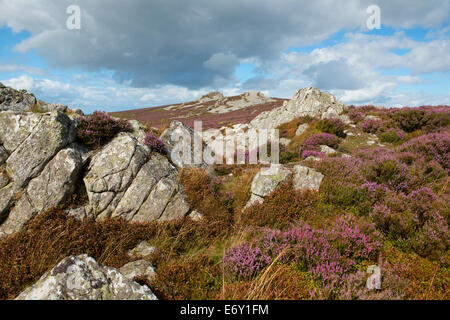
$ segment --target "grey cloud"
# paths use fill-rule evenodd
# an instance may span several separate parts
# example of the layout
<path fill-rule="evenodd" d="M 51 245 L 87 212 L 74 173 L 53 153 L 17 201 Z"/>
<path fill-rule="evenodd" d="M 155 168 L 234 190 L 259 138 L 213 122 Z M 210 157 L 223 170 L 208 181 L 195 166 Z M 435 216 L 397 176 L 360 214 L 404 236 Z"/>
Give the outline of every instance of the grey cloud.
<path fill-rule="evenodd" d="M 28 30 L 33 36 L 16 47 L 20 51 L 34 50 L 53 67 L 82 69 L 88 71 L 113 70 L 115 79 L 121 82 L 129 81 L 133 87 L 151 87 L 171 84 L 196 89 L 234 81 L 234 69 L 238 60 L 256 58 L 265 61 L 276 59 L 290 47 L 315 44 L 342 29 L 351 30 L 364 25 L 367 15 L 365 10 L 372 1 L 331 1 L 326 0 L 310 1 L 287 0 L 283 1 L 263 0 L 243 0 L 239 1 L 219 0 L 153 0 L 149 1 L 139 0 L 118 1 L 102 0 L 43 0 L 31 2 L 27 0 L 0 0 L 0 25 L 5 24 L 17 30 Z M 403 1 L 395 0 L 377 1 L 381 8 L 382 22 L 393 26 L 418 25 L 422 20 L 425 25 L 437 25 L 446 19 L 450 10 L 450 2 L 432 1 L 409 1 L 406 6 Z M 82 8 L 82 30 L 70 31 L 65 28 L 67 17 L 66 8 L 74 3 Z"/>
<path fill-rule="evenodd" d="M 319 63 L 310 67 L 303 72 L 304 74 L 314 80 L 317 87 L 327 90 L 332 89 L 339 89 L 354 90 L 362 88 L 364 85 L 365 79 L 359 76 L 357 72 L 350 66 L 347 63 L 344 59 L 340 59 L 324 63 Z"/>

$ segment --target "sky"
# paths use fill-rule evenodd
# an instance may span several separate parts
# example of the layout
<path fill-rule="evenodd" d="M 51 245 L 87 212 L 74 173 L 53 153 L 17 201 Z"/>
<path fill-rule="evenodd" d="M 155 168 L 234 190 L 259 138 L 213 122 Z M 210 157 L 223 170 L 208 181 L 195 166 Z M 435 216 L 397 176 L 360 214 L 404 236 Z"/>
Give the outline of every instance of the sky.
<path fill-rule="evenodd" d="M 218 90 L 229 96 L 252 90 L 260 91 L 271 97 L 291 98 L 299 88 L 314 86 L 331 93 L 348 105 L 381 105 L 387 107 L 450 104 L 450 0 L 379 0 L 332 1 L 328 0 L 303 1 L 299 0 L 95 0 L 0 0 L 0 82 L 17 89 L 26 89 L 45 101 L 65 104 L 89 113 L 95 110 L 115 111 L 164 105 L 195 100 L 208 92 Z M 68 7 L 76 5 L 80 10 L 80 15 L 75 17 Z M 379 17 L 371 9 L 374 5 L 379 9 Z M 73 28 L 73 23 L 79 21 L 79 28 Z"/>

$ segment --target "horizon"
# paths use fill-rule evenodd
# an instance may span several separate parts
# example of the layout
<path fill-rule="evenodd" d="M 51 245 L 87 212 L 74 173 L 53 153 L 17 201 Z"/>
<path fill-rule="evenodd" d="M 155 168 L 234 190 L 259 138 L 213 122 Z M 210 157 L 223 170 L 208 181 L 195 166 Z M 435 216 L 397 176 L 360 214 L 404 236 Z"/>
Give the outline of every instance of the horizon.
<path fill-rule="evenodd" d="M 354 1 L 343 3 L 284 1 L 278 2 L 246 0 L 238 3 L 193 1 L 187 2 L 133 1 L 129 3 L 97 1 L 13 1 L 0 0 L 0 39 L 1 43 L 0 82 L 16 89 L 26 89 L 44 101 L 64 104 L 90 113 L 95 110 L 113 112 L 155 107 L 193 101 L 212 91 L 220 91 L 226 96 L 235 96 L 247 91 L 260 91 L 268 97 L 291 99 L 298 89 L 313 86 L 330 93 L 347 105 L 374 105 L 391 107 L 450 104 L 450 49 L 450 1 L 413 1 L 406 6 L 399 1 Z"/>

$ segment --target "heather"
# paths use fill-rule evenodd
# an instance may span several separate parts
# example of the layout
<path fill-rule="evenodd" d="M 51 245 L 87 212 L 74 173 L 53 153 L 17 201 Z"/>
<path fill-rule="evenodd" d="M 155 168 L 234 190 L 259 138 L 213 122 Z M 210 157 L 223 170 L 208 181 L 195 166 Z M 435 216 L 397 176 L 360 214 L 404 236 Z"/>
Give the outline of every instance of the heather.
<path fill-rule="evenodd" d="M 131 126 L 127 121 L 113 118 L 108 114 L 100 111 L 96 111 L 91 115 L 81 117 L 78 121 L 77 136 L 79 141 L 85 145 L 97 148 L 111 140 L 114 136 L 120 132 L 126 132 L 131 131 Z"/>
<path fill-rule="evenodd" d="M 261 202 L 247 207 L 253 178 L 260 171 L 261 165 L 219 165 L 207 170 L 196 168 L 179 169 L 179 176 L 190 208 L 199 212 L 202 218 L 196 222 L 189 217 L 175 221 L 162 223 L 132 223 L 119 219 L 107 219 L 98 222 L 88 219 L 81 222 L 56 209 L 39 215 L 28 224 L 25 230 L 0 241 L 0 299 L 13 298 L 67 255 L 87 253 L 106 266 L 120 267 L 131 260 L 126 252 L 144 239 L 158 248 L 159 254 L 148 258 L 155 266 L 158 276 L 154 281 L 144 281 L 160 299 L 448 299 L 450 272 L 449 192 L 450 144 L 448 121 L 450 110 L 449 106 L 386 109 L 372 106 L 350 107 L 347 113 L 354 126 L 332 119 L 296 119 L 281 127 L 280 135 L 293 140 L 282 151 L 280 158 L 287 168 L 301 163 L 323 174 L 324 178 L 318 191 L 295 191 L 292 178 L 283 182 Z M 81 119 L 78 136 L 89 124 L 91 132 L 86 136 L 87 145 L 94 147 L 105 143 L 119 132 L 130 128 L 103 114 L 96 113 Z M 367 290 L 367 270 L 370 265 L 379 265 L 382 271 L 382 290 Z M 151 150 L 167 156 L 167 149 L 156 134 L 148 133 L 143 141 Z M 325 155 L 320 148 L 323 144 L 337 150 L 337 156 Z M 310 126 L 302 135 L 294 136 L 298 126 L 306 122 Z M 83 199 L 68 199 L 72 207 L 78 206 Z M 369 146 L 368 139 L 375 142 Z"/>
<path fill-rule="evenodd" d="M 153 152 L 159 153 L 165 155 L 163 154 L 167 154 L 167 147 L 163 141 L 162 140 L 151 133 L 147 133 L 145 137 L 144 144 L 148 146 L 151 150 Z"/>

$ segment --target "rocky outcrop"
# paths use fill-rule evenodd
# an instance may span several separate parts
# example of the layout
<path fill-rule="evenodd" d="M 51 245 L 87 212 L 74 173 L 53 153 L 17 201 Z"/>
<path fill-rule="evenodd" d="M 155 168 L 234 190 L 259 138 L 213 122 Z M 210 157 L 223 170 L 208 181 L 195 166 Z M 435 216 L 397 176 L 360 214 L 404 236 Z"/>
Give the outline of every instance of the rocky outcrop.
<path fill-rule="evenodd" d="M 108 217 L 121 217 L 132 222 L 166 221 L 180 218 L 189 213 L 190 209 L 184 197 L 184 191 L 178 179 L 178 172 L 165 156 L 153 153 L 143 142 L 145 135 L 144 127 L 135 121 L 131 123 L 133 132 L 119 134 L 105 146 L 94 152 L 75 142 L 78 113 L 66 113 L 65 107 L 55 104 L 48 104 L 49 108 L 57 109 L 51 113 L 8 111 L 0 112 L 0 238 L 10 235 L 23 229 L 34 216 L 51 208 L 63 206 L 75 190 L 76 185 L 84 184 L 89 202 L 66 210 L 67 214 L 80 220 L 91 218 L 99 220 Z"/>
<path fill-rule="evenodd" d="M 21 229 L 37 212 L 62 203 L 70 193 L 85 158 L 80 147 L 72 144 L 75 138 L 75 125 L 66 114 L 57 111 L 45 114 L 33 113 L 19 113 L 9 111 L 0 113 L 0 143 L 1 147 L 0 178 L 0 237 L 10 234 Z"/>
<path fill-rule="evenodd" d="M 61 151 L 49 162 L 38 176 L 30 181 L 26 189 L 21 192 L 21 196 L 14 206 L 5 222 L 0 227 L 0 235 L 9 235 L 21 230 L 36 214 L 61 205 L 72 193 L 81 168 L 86 160 L 85 155 L 88 152 L 83 148 L 75 144 Z"/>
<path fill-rule="evenodd" d="M 85 255 L 67 257 L 60 262 L 51 270 L 43 275 L 35 284 L 28 288 L 17 297 L 16 300 L 158 300 L 152 292 L 147 286 L 142 286 L 134 281 L 127 278 L 116 269 L 99 265 L 94 259 Z"/>
<path fill-rule="evenodd" d="M 280 165 L 273 165 L 269 168 L 264 168 L 259 171 L 256 175 L 252 181 L 251 188 L 251 197 L 246 206 L 247 207 L 255 203 L 259 203 L 263 202 L 264 198 L 273 192 L 277 188 L 279 184 L 287 180 L 291 176 L 291 172 L 287 169 Z"/>
<path fill-rule="evenodd" d="M 254 91 L 249 91 L 237 96 L 223 98 L 217 101 L 215 105 L 208 108 L 208 112 L 221 114 L 229 112 L 234 111 L 240 110 L 252 106 L 259 105 L 275 101 L 274 99 L 269 98 L 265 97 L 262 92 Z"/>
<path fill-rule="evenodd" d="M 200 157 L 200 161 L 196 161 L 194 146 L 196 142 L 200 146 L 202 153 L 204 147 L 202 137 L 196 133 L 193 129 L 185 125 L 179 121 L 172 121 L 169 128 L 168 128 L 162 133 L 160 138 L 164 141 L 168 149 L 168 152 L 172 162 L 179 168 L 198 167 L 207 168 Z"/>
<path fill-rule="evenodd" d="M 0 83 L 0 111 L 6 111 L 8 110 L 20 112 L 29 111 L 33 109 L 37 103 L 36 97 L 32 94 L 28 93 L 26 90 L 16 90 L 12 88 L 6 86 Z"/>
<path fill-rule="evenodd" d="M 289 122 L 299 117 L 308 116 L 321 118 L 336 117 L 342 114 L 346 107 L 343 103 L 337 101 L 333 95 L 321 92 L 318 88 L 310 87 L 299 90 L 290 101 L 284 102 L 283 106 L 272 110 L 261 113 L 250 122 L 250 125 L 257 128 L 265 129 L 276 128 L 282 124 Z"/>
<path fill-rule="evenodd" d="M 150 150 L 138 141 L 131 133 L 121 133 L 93 157 L 84 180 L 89 200 L 89 205 L 87 209 L 97 220 L 109 217 L 121 217 L 129 221 L 137 222 L 162 221 L 184 217 L 189 212 L 189 207 L 184 198 L 183 188 L 178 180 L 177 171 L 164 156 L 157 154 L 150 154 Z"/>

